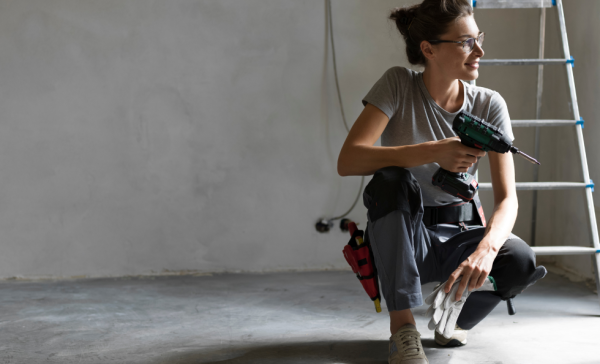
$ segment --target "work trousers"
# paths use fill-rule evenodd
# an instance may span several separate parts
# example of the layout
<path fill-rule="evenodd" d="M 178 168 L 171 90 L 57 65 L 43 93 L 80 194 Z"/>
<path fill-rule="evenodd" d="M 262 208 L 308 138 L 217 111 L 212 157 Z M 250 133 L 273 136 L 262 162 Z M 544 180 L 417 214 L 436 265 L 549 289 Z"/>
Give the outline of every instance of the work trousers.
<path fill-rule="evenodd" d="M 421 306 L 423 302 L 421 285 L 431 282 L 445 282 L 457 267 L 474 252 L 484 235 L 485 227 L 478 225 L 467 225 L 467 231 L 454 224 L 438 224 L 426 227 L 422 220 L 424 208 L 419 184 L 409 170 L 398 167 L 387 167 L 377 171 L 363 192 L 363 200 L 368 212 L 368 220 L 366 236 L 371 245 L 383 295 L 389 312 Z M 511 233 L 497 254 L 490 275 L 496 280 L 497 288 L 496 292 L 482 291 L 473 292 L 466 301 L 457 322 L 458 326 L 464 329 L 471 329 L 487 316 L 501 301 L 515 296 L 544 275 L 540 273 L 541 267 L 536 273 L 535 253 L 523 240 Z"/>

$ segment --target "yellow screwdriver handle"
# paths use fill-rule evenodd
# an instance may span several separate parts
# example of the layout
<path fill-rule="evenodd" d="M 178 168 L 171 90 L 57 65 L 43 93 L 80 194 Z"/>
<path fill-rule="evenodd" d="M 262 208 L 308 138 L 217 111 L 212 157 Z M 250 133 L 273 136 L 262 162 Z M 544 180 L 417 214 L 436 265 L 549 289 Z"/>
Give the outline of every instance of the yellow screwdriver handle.
<path fill-rule="evenodd" d="M 382 310 L 380 304 L 380 300 L 378 299 L 377 298 L 374 302 L 376 310 L 376 312 L 380 313 Z"/>

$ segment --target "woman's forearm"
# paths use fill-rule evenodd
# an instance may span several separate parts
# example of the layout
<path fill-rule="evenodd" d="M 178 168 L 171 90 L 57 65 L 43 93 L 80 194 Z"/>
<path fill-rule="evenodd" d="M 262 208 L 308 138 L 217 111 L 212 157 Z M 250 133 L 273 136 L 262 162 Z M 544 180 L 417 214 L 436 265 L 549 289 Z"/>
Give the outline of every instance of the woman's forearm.
<path fill-rule="evenodd" d="M 397 166 L 407 168 L 426 164 L 434 162 L 435 149 L 436 147 L 435 142 L 426 142 L 420 144 L 405 146 L 389 147 L 385 147 L 361 145 L 344 145 L 340 153 L 338 160 L 338 172 L 341 176 L 362 175 L 373 175 L 378 169 L 390 166 Z"/>
<path fill-rule="evenodd" d="M 503 199 L 495 208 L 487 224 L 487 225 L 483 240 L 481 242 L 483 248 L 493 250 L 496 254 L 507 239 L 513 228 L 516 220 L 518 208 L 518 201 L 515 195 L 515 197 Z"/>

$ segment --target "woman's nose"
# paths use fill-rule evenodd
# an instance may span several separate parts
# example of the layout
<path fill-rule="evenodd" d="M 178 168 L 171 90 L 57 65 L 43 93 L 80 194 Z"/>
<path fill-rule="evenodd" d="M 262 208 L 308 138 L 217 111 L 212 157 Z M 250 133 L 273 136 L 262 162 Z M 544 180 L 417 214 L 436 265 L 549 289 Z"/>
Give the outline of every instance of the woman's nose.
<path fill-rule="evenodd" d="M 475 42 L 474 49 L 473 47 L 473 52 L 478 52 L 475 54 L 478 54 L 481 58 L 484 54 L 485 53 L 481 46 Z"/>

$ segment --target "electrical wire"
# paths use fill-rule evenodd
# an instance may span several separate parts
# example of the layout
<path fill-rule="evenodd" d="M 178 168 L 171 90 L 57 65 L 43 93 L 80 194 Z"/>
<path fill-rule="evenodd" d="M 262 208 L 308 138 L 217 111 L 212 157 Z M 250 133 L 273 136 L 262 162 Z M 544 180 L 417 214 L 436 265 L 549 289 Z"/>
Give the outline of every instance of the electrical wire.
<path fill-rule="evenodd" d="M 327 8 L 329 25 L 328 27 L 332 49 L 333 66 L 334 70 L 335 80 L 338 98 L 343 122 L 347 132 L 351 131 L 346 121 L 339 85 L 338 79 L 337 66 L 334 41 L 333 32 L 332 16 L 331 5 L 331 0 L 327 0 Z"/>
<path fill-rule="evenodd" d="M 341 95 L 338 78 L 334 41 L 333 32 L 332 14 L 331 7 L 331 0 L 326 0 L 327 9 L 328 17 L 328 27 L 332 49 L 332 53 L 334 73 L 337 92 L 343 123 L 348 133 L 350 130 L 346 121 Z M 361 182 L 358 193 L 352 205 L 348 211 L 341 215 L 327 220 L 329 222 L 340 219 L 348 215 L 355 207 L 360 197 L 364 183 L 364 176 L 361 177 Z"/>
<path fill-rule="evenodd" d="M 358 194 L 357 195 L 354 202 L 348 211 L 341 215 L 340 216 L 331 218 L 329 221 L 332 221 L 340 219 L 346 216 L 353 210 L 357 203 L 361 194 L 364 182 L 364 176 L 362 176 Z"/>

